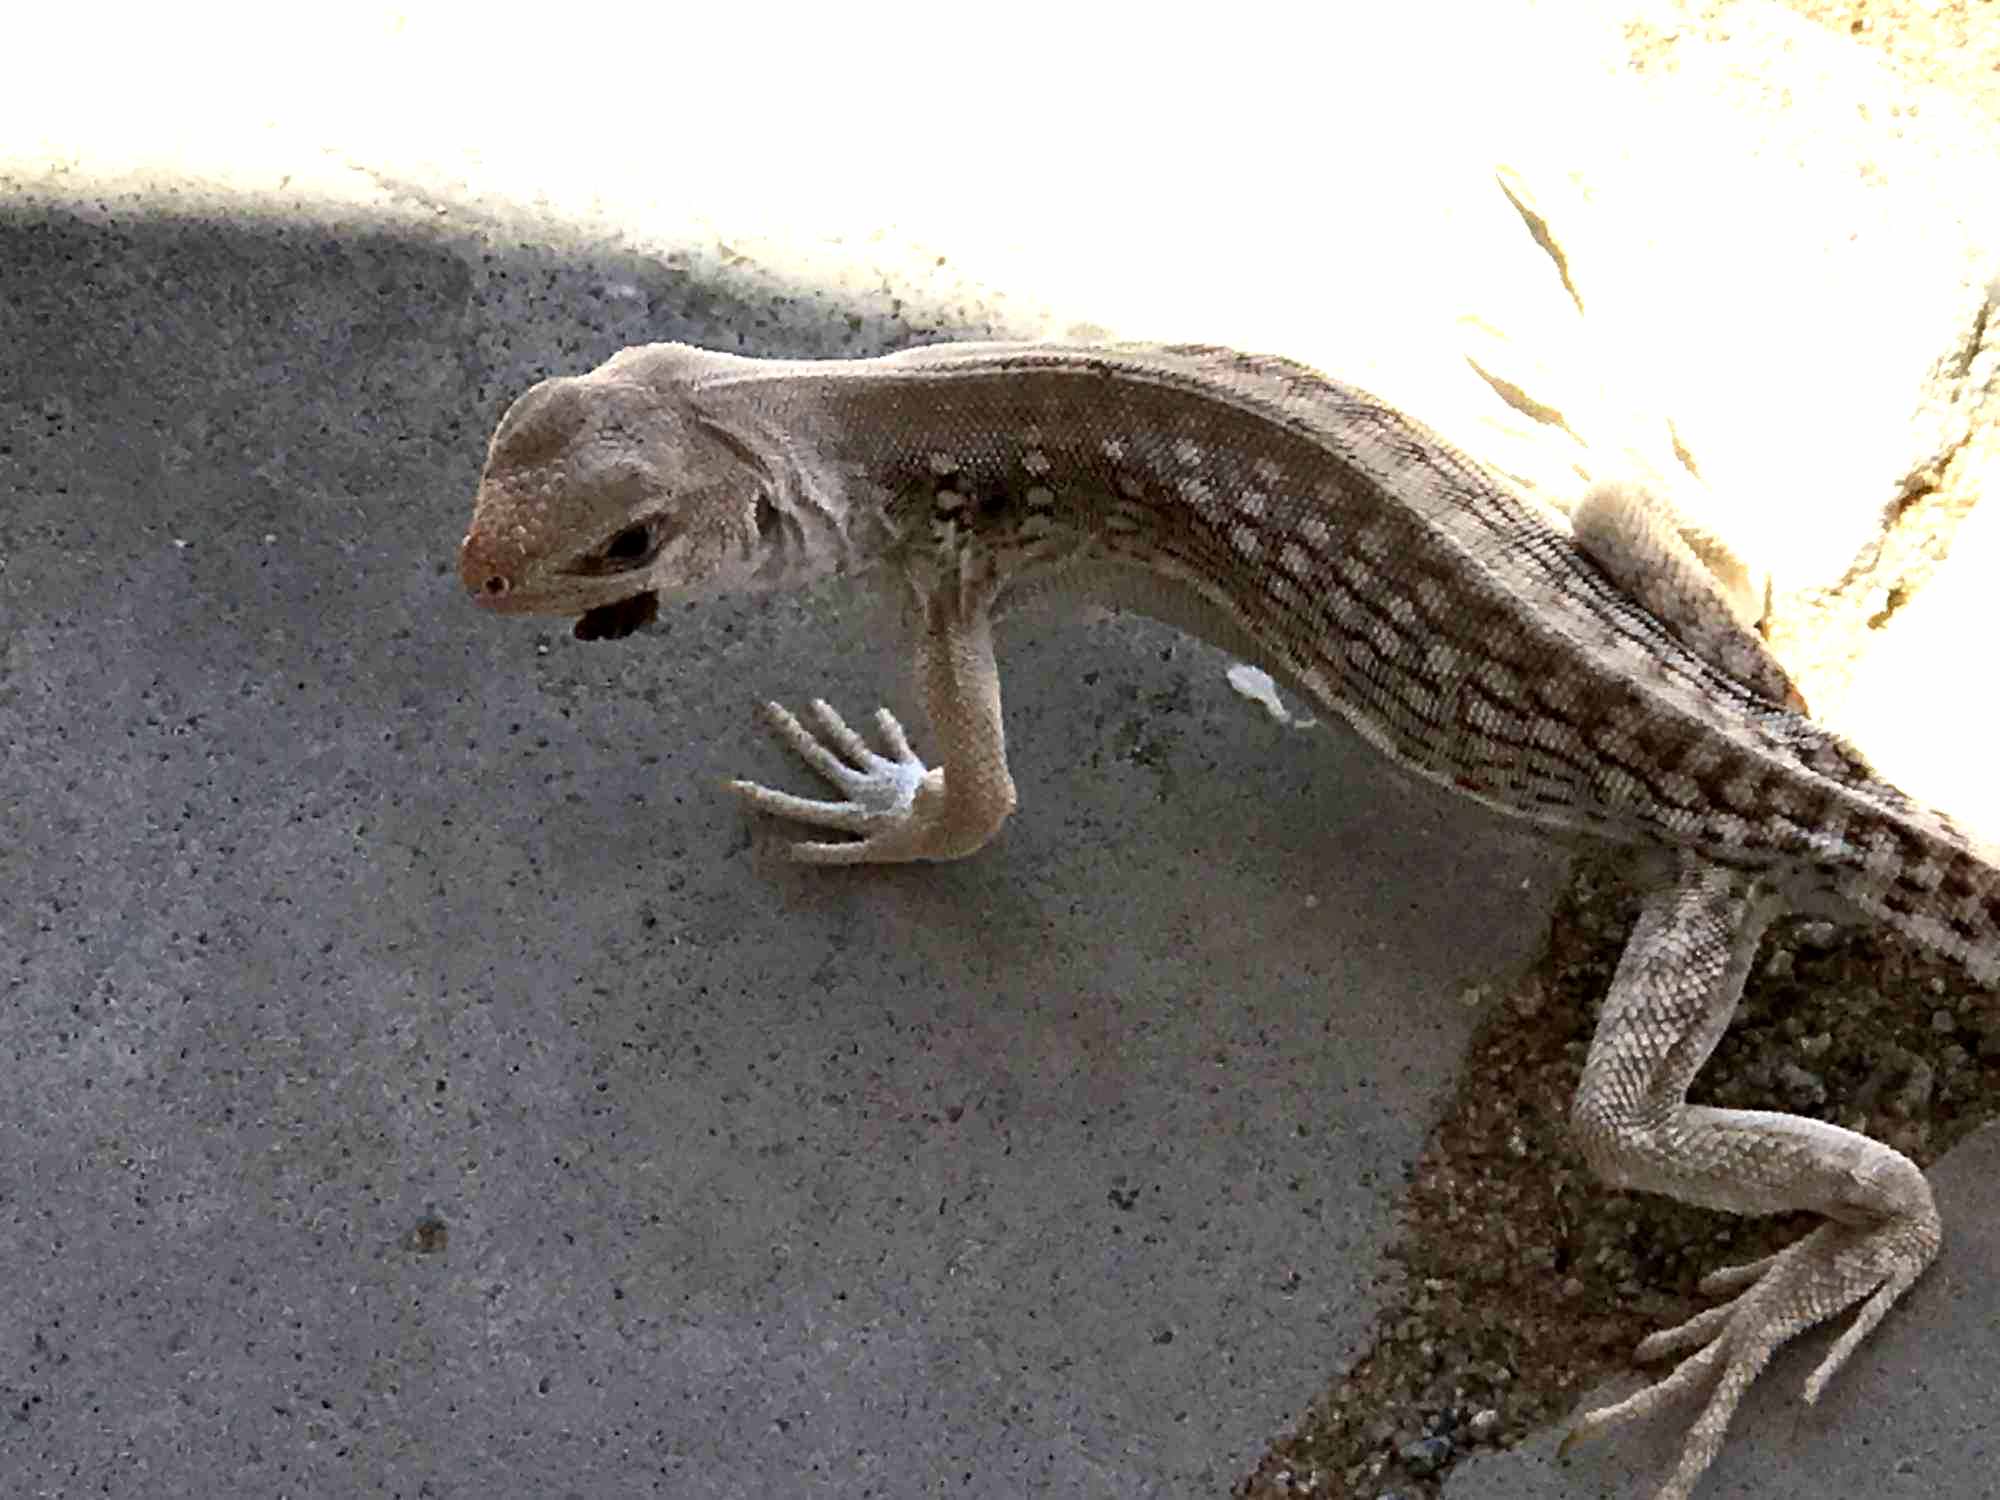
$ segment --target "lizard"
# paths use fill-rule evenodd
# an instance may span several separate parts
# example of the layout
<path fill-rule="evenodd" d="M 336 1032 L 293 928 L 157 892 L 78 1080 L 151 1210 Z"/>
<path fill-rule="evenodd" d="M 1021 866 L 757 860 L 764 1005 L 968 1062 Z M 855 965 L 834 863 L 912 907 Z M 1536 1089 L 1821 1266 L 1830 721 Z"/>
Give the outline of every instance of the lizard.
<path fill-rule="evenodd" d="M 1878 919 L 1990 985 L 2000 980 L 2000 855 L 1880 778 L 1856 748 L 1812 719 L 1745 607 L 1682 536 L 1672 505 L 1641 484 L 1598 483 L 1567 526 L 1407 414 L 1295 361 L 1203 345 L 967 342 L 925 345 L 870 359 L 769 360 L 662 342 L 624 350 L 587 374 L 544 379 L 514 401 L 493 433 L 459 556 L 460 581 L 477 604 L 495 613 L 571 616 L 579 639 L 619 639 L 654 621 L 661 603 L 793 588 L 830 575 L 868 575 L 901 600 L 938 761 L 927 765 L 886 708 L 870 740 L 819 699 L 805 718 L 765 703 L 774 731 L 837 795 L 815 800 L 739 779 L 727 784 L 750 808 L 819 829 L 787 852 L 819 865 L 960 859 L 987 844 L 1018 804 L 1007 760 L 992 622 L 1028 598 L 1059 591 L 1147 612 L 1253 662 L 1402 768 L 1557 837 L 1599 839 L 1647 850 L 1654 870 L 1593 1035 L 1569 1118 L 1583 1156 L 1603 1181 L 1746 1215 L 1808 1210 L 1822 1221 L 1784 1251 L 1702 1282 L 1728 1299 L 1641 1342 L 1638 1358 L 1684 1355 L 1669 1374 L 1626 1399 L 1581 1415 L 1567 1441 L 1640 1418 L 1686 1395 L 1706 1395 L 1659 1500 L 1687 1500 L 1720 1448 L 1739 1399 L 1775 1349 L 1801 1330 L 1859 1307 L 1804 1389 L 1810 1402 L 1936 1255 L 1942 1229 L 1926 1177 L 1908 1157 L 1866 1135 L 1803 1116 L 1689 1105 L 1688 1089 L 1729 1024 L 1762 934 L 1782 911 Z"/>

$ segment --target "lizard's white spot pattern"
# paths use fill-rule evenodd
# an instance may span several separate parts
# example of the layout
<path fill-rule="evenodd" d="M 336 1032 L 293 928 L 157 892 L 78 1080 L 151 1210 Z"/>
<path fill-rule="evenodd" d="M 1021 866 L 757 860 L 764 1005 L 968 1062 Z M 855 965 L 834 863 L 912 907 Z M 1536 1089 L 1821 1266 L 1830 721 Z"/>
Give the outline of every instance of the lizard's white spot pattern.
<path fill-rule="evenodd" d="M 1485 689 L 1488 695 L 1497 698 L 1506 698 L 1514 675 L 1500 664 L 1489 660 L 1478 660 L 1470 665 L 1467 675 Z"/>
<path fill-rule="evenodd" d="M 1309 544 L 1317 548 L 1325 548 L 1331 538 L 1331 531 L 1324 519 L 1316 515 L 1308 515 L 1299 522 L 1299 532 Z"/>
<path fill-rule="evenodd" d="M 1613 720 L 1606 722 L 1594 737 L 1595 744 L 1609 758 L 1627 764 L 1644 759 L 1628 724 Z"/>
<path fill-rule="evenodd" d="M 1692 777 L 1679 772 L 1667 772 L 1658 775 L 1658 783 L 1663 790 L 1668 801 L 1684 805 L 1699 806 L 1704 800 L 1700 783 Z"/>
<path fill-rule="evenodd" d="M 1144 485 L 1138 476 L 1130 473 L 1120 473 L 1117 477 L 1116 486 L 1120 494 L 1133 499 L 1141 498 L 1144 493 Z"/>
<path fill-rule="evenodd" d="M 1873 831 L 1867 838 L 1866 866 L 1870 872 L 1890 877 L 1900 873 L 1901 859 L 1900 845 L 1885 828 Z"/>
<path fill-rule="evenodd" d="M 1602 785 L 1608 799 L 1624 805 L 1644 807 L 1650 805 L 1652 800 L 1643 784 L 1634 776 L 1620 768 L 1610 767 L 1602 772 Z"/>
<path fill-rule="evenodd" d="M 1241 513 L 1254 519 L 1264 516 L 1268 508 L 1268 496 L 1257 490 L 1244 490 L 1236 496 L 1236 507 Z"/>
<path fill-rule="evenodd" d="M 1680 769 L 1704 784 L 1704 789 L 1728 768 L 1728 755 L 1720 750 L 1710 755 L 1698 747 L 1692 750 L 1683 758 Z M 1758 791 L 1752 790 L 1744 808 L 1761 814 L 1773 805 L 1772 791 Z M 1709 800 L 1705 790 L 1704 800 Z"/>
<path fill-rule="evenodd" d="M 1257 477 L 1266 484 L 1277 485 L 1281 476 L 1281 470 L 1276 461 L 1268 457 L 1260 457 L 1254 461 L 1253 469 Z"/>
<path fill-rule="evenodd" d="M 1174 455 L 1183 464 L 1191 466 L 1198 464 L 1203 456 L 1203 450 L 1199 444 L 1190 439 L 1183 438 L 1176 441 L 1174 445 Z"/>
<path fill-rule="evenodd" d="M 1294 542 L 1287 541 L 1281 548 L 1279 555 L 1279 565 L 1287 573 L 1302 580 L 1310 577 L 1312 572 L 1312 557 L 1305 549 Z"/>
<path fill-rule="evenodd" d="M 1720 787 L 1721 799 L 1726 805 L 1735 808 L 1747 808 L 1755 805 L 1755 782 L 1750 776 L 1740 774 L 1725 781 Z"/>
<path fill-rule="evenodd" d="M 1123 439 L 1116 437 L 1107 437 L 1100 442 L 1100 450 L 1104 456 L 1115 462 L 1124 460 L 1127 452 L 1127 445 Z"/>
<path fill-rule="evenodd" d="M 945 513 L 953 512 L 963 507 L 966 499 L 961 493 L 949 488 L 940 488 L 935 495 L 935 508 L 939 511 Z"/>
<path fill-rule="evenodd" d="M 1180 494 L 1192 505 L 1199 510 L 1208 511 L 1214 506 L 1216 498 L 1214 490 L 1203 480 L 1196 478 L 1182 480 L 1178 487 Z"/>
<path fill-rule="evenodd" d="M 944 477 L 958 472 L 962 465 L 959 459 L 947 452 L 936 451 L 929 454 L 928 459 L 929 468 L 934 475 Z"/>
<path fill-rule="evenodd" d="M 1030 448 L 1023 457 L 1023 465 L 1030 474 L 1040 476 L 1048 474 L 1052 467 L 1052 462 L 1046 453 L 1040 449 Z"/>
<path fill-rule="evenodd" d="M 1249 559 L 1257 558 L 1262 552 L 1263 543 L 1254 528 L 1246 524 L 1239 524 L 1231 528 L 1229 538 L 1232 549 L 1242 556 Z"/>

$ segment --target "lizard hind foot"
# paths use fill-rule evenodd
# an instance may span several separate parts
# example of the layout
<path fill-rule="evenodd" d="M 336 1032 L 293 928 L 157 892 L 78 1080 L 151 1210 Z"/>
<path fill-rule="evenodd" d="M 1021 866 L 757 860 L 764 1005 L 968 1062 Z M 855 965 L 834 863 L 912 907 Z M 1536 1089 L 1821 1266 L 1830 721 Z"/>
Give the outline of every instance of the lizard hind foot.
<path fill-rule="evenodd" d="M 1692 1393 L 1707 1390 L 1709 1399 L 1692 1425 L 1678 1467 L 1657 1500 L 1686 1500 L 1718 1452 L 1740 1399 L 1777 1349 L 1796 1334 L 1860 1302 L 1860 1312 L 1807 1380 L 1803 1395 L 1812 1404 L 1847 1358 L 1924 1270 L 1938 1249 L 1940 1222 L 1927 1197 L 1921 1209 L 1868 1225 L 1827 1222 L 1787 1249 L 1754 1262 L 1714 1272 L 1701 1283 L 1704 1293 L 1736 1291 L 1736 1297 L 1643 1340 L 1634 1354 L 1642 1362 L 1693 1349 L 1668 1375 L 1619 1402 L 1584 1413 L 1561 1443 L 1560 1453 L 1608 1429 L 1646 1416 Z"/>

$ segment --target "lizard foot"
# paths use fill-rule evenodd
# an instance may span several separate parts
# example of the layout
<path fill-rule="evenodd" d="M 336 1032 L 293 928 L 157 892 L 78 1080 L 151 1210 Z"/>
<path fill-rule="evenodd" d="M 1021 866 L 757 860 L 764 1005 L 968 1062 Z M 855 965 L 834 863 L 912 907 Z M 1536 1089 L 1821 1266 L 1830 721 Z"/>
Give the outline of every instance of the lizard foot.
<path fill-rule="evenodd" d="M 888 755 L 878 754 L 827 702 L 814 699 L 810 707 L 818 727 L 810 728 L 775 701 L 764 704 L 765 715 L 776 735 L 843 796 L 841 800 L 820 800 L 801 797 L 744 780 L 731 780 L 725 785 L 754 809 L 820 827 L 860 835 L 849 841 L 796 841 L 789 847 L 792 859 L 821 864 L 892 862 L 949 856 L 939 836 L 937 809 L 942 793 L 942 772 L 928 769 L 912 750 L 898 720 L 886 709 L 878 709 L 875 727 Z"/>
<path fill-rule="evenodd" d="M 1692 1426 L 1678 1467 L 1657 1500 L 1686 1500 L 1717 1453 L 1739 1400 L 1777 1348 L 1794 1335 L 1861 1301 L 1859 1314 L 1805 1383 L 1804 1398 L 1812 1404 L 1858 1345 L 1929 1264 L 1940 1244 L 1940 1221 L 1926 1188 L 1921 1203 L 1890 1219 L 1869 1224 L 1827 1222 L 1787 1249 L 1754 1262 L 1713 1273 L 1700 1284 L 1704 1294 L 1737 1291 L 1735 1298 L 1643 1340 L 1634 1354 L 1641 1362 L 1693 1348 L 1668 1376 L 1622 1401 L 1583 1414 L 1563 1441 L 1559 1453 L 1609 1428 L 1648 1415 L 1688 1393 L 1708 1390 L 1708 1402 Z"/>

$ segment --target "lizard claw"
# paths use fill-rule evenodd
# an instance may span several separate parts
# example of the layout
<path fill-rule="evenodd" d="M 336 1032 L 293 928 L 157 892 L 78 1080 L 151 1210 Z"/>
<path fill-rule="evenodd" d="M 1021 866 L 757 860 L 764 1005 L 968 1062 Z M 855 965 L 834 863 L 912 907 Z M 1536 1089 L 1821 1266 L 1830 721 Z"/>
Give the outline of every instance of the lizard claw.
<path fill-rule="evenodd" d="M 1702 1281 L 1703 1292 L 1736 1291 L 1734 1299 L 1642 1340 L 1635 1353 L 1641 1362 L 1693 1348 L 1668 1376 L 1619 1402 L 1583 1414 L 1560 1445 L 1559 1454 L 1606 1429 L 1649 1414 L 1689 1392 L 1708 1389 L 1708 1401 L 1692 1427 L 1679 1465 L 1657 1500 L 1685 1500 L 1718 1452 L 1739 1400 L 1779 1346 L 1801 1331 L 1861 1301 L 1859 1314 L 1805 1384 L 1805 1399 L 1812 1404 L 1855 1348 L 1924 1270 L 1938 1249 L 1940 1224 L 1927 1196 L 1921 1209 L 1870 1226 L 1827 1222 L 1784 1251 L 1749 1264 L 1719 1271 Z"/>
<path fill-rule="evenodd" d="M 887 862 L 933 857 L 929 811 L 942 787 L 942 773 L 930 769 L 915 755 L 898 720 L 886 708 L 876 711 L 876 730 L 887 754 L 879 753 L 825 701 L 814 699 L 809 707 L 817 725 L 811 728 L 777 702 L 764 704 L 765 717 L 777 736 L 842 796 L 838 801 L 805 798 L 744 780 L 729 780 L 726 787 L 758 811 L 861 837 L 840 841 L 798 841 L 790 845 L 791 857 L 801 862 L 825 864 Z"/>

